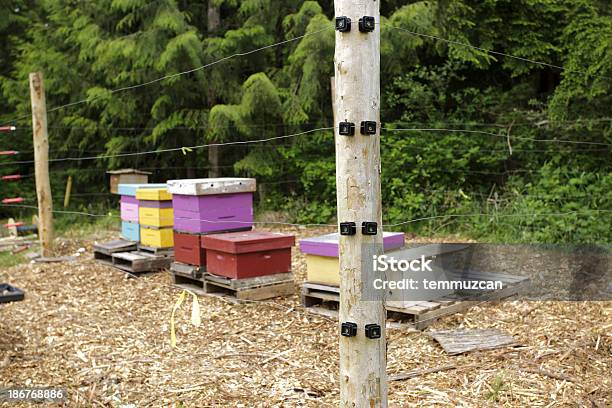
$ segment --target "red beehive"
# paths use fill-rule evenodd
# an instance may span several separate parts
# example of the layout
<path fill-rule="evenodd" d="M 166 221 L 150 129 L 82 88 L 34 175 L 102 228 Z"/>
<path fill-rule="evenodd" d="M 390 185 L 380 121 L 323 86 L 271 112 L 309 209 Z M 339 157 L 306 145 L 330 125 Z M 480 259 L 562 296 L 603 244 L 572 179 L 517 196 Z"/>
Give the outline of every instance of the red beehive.
<path fill-rule="evenodd" d="M 295 236 L 286 234 L 250 231 L 201 236 L 201 246 L 206 249 L 207 272 L 216 275 L 237 279 L 289 272 L 291 268 L 291 248 L 295 242 Z"/>
<path fill-rule="evenodd" d="M 201 243 L 201 236 L 199 235 L 183 233 L 174 231 L 174 255 L 177 262 L 193 265 L 202 266 L 206 265 L 206 249 L 202 248 Z"/>

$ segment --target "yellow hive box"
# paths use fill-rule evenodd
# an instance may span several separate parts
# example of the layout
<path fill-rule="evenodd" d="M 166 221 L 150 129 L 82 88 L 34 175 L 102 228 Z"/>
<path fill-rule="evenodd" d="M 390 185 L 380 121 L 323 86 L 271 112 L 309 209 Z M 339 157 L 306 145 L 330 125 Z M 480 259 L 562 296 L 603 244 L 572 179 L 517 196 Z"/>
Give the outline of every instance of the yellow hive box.
<path fill-rule="evenodd" d="M 163 201 L 172 200 L 172 195 L 167 190 L 167 188 L 141 188 L 136 191 L 136 198 L 140 200 L 148 200 Z"/>
<path fill-rule="evenodd" d="M 174 247 L 174 242 L 173 240 L 174 236 L 172 228 L 164 228 L 156 229 L 148 228 L 141 226 L 140 231 L 140 241 L 142 245 L 151 247 L 164 248 Z"/>
<path fill-rule="evenodd" d="M 339 286 L 340 282 L 339 265 L 339 259 L 335 257 L 329 257 L 307 254 L 306 253 L 307 282 L 319 283 L 334 286 Z"/>
<path fill-rule="evenodd" d="M 173 227 L 173 208 L 157 208 L 139 207 L 139 223 L 144 226 L 163 227 Z"/>

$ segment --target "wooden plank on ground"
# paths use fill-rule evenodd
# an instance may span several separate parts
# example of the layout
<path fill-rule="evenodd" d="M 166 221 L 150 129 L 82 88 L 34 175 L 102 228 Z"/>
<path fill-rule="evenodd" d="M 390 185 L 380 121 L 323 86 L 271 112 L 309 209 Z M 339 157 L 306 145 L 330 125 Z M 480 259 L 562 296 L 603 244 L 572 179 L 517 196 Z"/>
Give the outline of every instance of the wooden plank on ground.
<path fill-rule="evenodd" d="M 485 350 L 499 348 L 517 344 L 514 338 L 510 335 L 504 333 L 496 329 L 458 329 L 456 330 L 442 330 L 429 333 L 429 335 L 439 343 L 447 353 L 453 355 L 479 350 Z"/>

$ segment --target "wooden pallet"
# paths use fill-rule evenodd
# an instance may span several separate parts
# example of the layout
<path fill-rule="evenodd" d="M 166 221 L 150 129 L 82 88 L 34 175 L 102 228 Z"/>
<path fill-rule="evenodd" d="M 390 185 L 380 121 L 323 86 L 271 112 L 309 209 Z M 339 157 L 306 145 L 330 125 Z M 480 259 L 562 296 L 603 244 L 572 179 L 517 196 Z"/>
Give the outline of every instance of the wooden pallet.
<path fill-rule="evenodd" d="M 98 244 L 94 244 L 93 248 L 94 250 L 94 259 L 102 263 L 109 265 L 113 265 L 112 254 L 119 252 L 126 252 L 133 251 L 137 249 L 137 243 L 133 241 L 129 241 L 120 239 Z"/>
<path fill-rule="evenodd" d="M 172 262 L 171 267 L 170 265 L 170 270 L 173 274 L 192 279 L 198 280 L 202 278 L 203 274 L 205 274 L 206 270 L 205 266 L 201 266 L 191 265 L 183 263 L 177 262 Z"/>
<path fill-rule="evenodd" d="M 386 303 L 387 319 L 400 322 L 400 326 L 409 326 L 421 330 L 443 317 L 464 311 L 478 303 L 499 300 L 513 296 L 519 293 L 530 279 L 525 277 L 512 275 L 490 273 L 470 272 L 460 274 L 465 280 L 499 280 L 503 282 L 503 288 L 499 290 L 486 292 L 470 296 L 455 294 L 445 296 L 435 300 L 427 301 L 390 301 Z M 338 319 L 339 295 L 339 287 L 306 282 L 302 286 L 301 294 L 302 304 L 309 312 Z"/>
<path fill-rule="evenodd" d="M 252 278 L 242 279 L 232 279 L 211 275 L 206 273 L 199 279 L 195 279 L 179 274 L 173 272 L 172 275 L 175 286 L 192 291 L 197 294 L 230 298 L 240 301 L 243 300 L 260 300 L 289 295 L 294 293 L 294 282 L 292 273 L 283 273 Z"/>
<path fill-rule="evenodd" d="M 174 247 L 161 248 L 155 247 L 145 246 L 141 244 L 138 244 L 138 251 L 143 252 L 151 253 L 152 254 L 170 256 L 174 257 Z"/>
<path fill-rule="evenodd" d="M 169 268 L 174 259 L 172 256 L 162 255 L 157 255 L 146 252 L 138 251 L 133 251 L 131 252 L 120 252 L 112 254 L 112 266 L 121 270 L 133 273 L 143 273 L 161 270 Z"/>

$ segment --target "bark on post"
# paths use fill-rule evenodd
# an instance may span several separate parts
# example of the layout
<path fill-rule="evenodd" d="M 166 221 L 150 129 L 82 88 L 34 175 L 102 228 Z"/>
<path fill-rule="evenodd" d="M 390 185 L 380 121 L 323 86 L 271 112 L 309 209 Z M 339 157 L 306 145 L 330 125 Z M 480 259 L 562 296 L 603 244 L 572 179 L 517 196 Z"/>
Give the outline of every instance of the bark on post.
<path fill-rule="evenodd" d="M 39 220 L 38 229 L 41 245 L 41 253 L 43 257 L 48 257 L 52 255 L 53 226 L 52 201 L 48 164 L 48 154 L 49 148 L 47 128 L 47 116 L 45 92 L 42 72 L 29 73 L 32 114 L 33 141 L 35 165 L 35 177 L 38 206 L 38 210 Z"/>
<path fill-rule="evenodd" d="M 379 0 L 335 0 L 335 17 L 345 16 L 351 19 L 351 28 L 349 32 L 336 31 L 335 68 L 335 136 L 338 222 L 356 222 L 356 235 L 340 236 L 340 297 L 339 324 L 346 322 L 357 323 L 357 334 L 353 337 L 340 336 L 340 387 L 341 407 L 387 407 L 385 312 L 383 299 L 373 301 L 361 300 L 362 289 L 372 275 L 372 256 L 382 253 L 382 225 L 380 171 L 380 23 Z M 360 32 L 359 19 L 365 16 L 374 17 L 375 24 L 372 32 Z M 365 337 L 365 324 L 379 324 L 382 337 L 375 339 Z M 376 121 L 376 134 L 363 135 L 359 127 L 362 121 Z M 355 124 L 354 136 L 339 135 L 339 122 L 350 122 Z M 362 235 L 362 222 L 377 222 L 377 235 Z"/>

